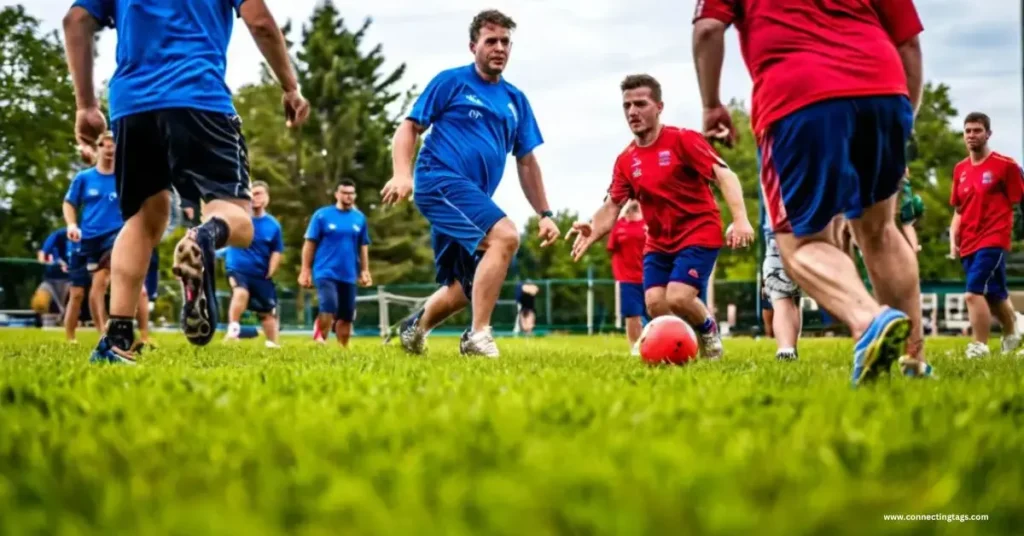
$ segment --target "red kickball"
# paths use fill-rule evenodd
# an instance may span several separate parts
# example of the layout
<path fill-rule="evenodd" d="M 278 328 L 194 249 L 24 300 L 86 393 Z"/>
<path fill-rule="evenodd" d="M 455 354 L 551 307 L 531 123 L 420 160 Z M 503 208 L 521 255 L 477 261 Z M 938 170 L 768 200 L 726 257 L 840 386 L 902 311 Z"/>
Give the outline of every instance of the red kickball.
<path fill-rule="evenodd" d="M 683 320 L 674 316 L 663 316 L 654 319 L 646 325 L 639 339 L 639 348 L 642 359 L 650 364 L 670 364 L 683 365 L 694 359 L 698 352 L 698 344 L 694 330 Z"/>

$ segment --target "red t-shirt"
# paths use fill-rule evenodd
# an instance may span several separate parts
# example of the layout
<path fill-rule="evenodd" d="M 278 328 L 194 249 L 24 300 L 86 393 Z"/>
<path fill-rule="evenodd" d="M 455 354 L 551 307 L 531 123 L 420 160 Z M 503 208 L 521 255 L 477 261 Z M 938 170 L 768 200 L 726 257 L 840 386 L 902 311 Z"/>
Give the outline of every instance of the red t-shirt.
<path fill-rule="evenodd" d="M 908 95 L 906 78 L 897 47 L 920 33 L 923 28 L 912 0 L 697 0 L 694 21 L 708 17 L 736 26 L 739 33 L 742 55 L 753 80 L 752 125 L 755 134 L 760 136 L 777 120 L 810 104 L 837 97 L 855 97 L 873 95 Z"/>
<path fill-rule="evenodd" d="M 714 166 L 726 164 L 702 135 L 692 130 L 663 126 L 656 140 L 649 146 L 639 147 L 634 140 L 616 159 L 609 194 L 614 202 L 621 204 L 632 198 L 638 199 L 647 227 L 647 237 L 644 253 L 655 252 L 674 254 L 689 246 L 720 248 L 723 244 L 723 232 L 720 212 L 709 183 L 715 181 Z"/>
<path fill-rule="evenodd" d="M 646 223 L 642 220 L 631 221 L 623 218 L 617 221 L 609 235 L 607 246 L 608 251 L 611 252 L 611 264 L 614 280 L 621 282 L 639 284 L 643 282 L 643 251 L 646 239 Z"/>
<path fill-rule="evenodd" d="M 960 256 L 966 256 L 984 248 L 999 248 L 1009 251 L 1011 246 L 1013 219 L 1013 206 L 1021 201 L 1024 188 L 1024 176 L 1020 167 L 1013 159 L 992 151 L 987 158 L 976 165 L 967 158 L 958 163 L 954 169 L 950 203 L 960 214 L 959 240 Z"/>

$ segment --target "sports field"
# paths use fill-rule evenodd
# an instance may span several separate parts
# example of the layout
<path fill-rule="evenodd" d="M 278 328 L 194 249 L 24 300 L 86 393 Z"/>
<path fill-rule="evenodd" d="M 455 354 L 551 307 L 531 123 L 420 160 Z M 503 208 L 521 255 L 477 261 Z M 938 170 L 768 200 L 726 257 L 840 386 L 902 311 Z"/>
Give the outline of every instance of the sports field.
<path fill-rule="evenodd" d="M 358 340 L 349 352 L 287 337 L 283 351 L 266 351 L 259 339 L 228 346 L 218 342 L 198 352 L 176 335 L 159 335 L 160 349 L 143 355 L 138 367 L 88 365 L 86 354 L 96 335 L 85 334 L 79 347 L 64 345 L 58 332 L 0 329 L 0 534 L 529 534 L 1012 534 L 1024 527 L 1024 374 L 1021 361 L 1000 357 L 978 362 L 961 359 L 965 339 L 933 339 L 929 347 L 940 380 L 884 379 L 879 385 L 853 390 L 848 387 L 849 340 L 822 339 L 802 341 L 800 363 L 775 363 L 772 341 L 726 340 L 726 359 L 676 368 L 651 368 L 626 355 L 621 337 L 550 337 L 531 340 L 498 340 L 504 355 L 497 361 L 459 358 L 455 338 L 434 338 L 428 358 L 412 358 L 371 338 Z M 988 521 L 885 521 L 888 514 L 987 514 Z"/>

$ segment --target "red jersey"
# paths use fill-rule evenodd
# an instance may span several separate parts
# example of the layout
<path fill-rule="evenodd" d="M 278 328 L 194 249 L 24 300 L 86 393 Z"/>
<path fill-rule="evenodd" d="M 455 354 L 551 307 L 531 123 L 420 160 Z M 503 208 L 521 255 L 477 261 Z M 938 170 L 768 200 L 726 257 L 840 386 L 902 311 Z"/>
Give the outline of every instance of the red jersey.
<path fill-rule="evenodd" d="M 999 248 L 1010 251 L 1013 223 L 1013 206 L 1021 201 L 1024 188 L 1024 175 L 1019 165 L 1011 158 L 992 152 L 981 162 L 974 165 L 968 157 L 954 167 L 950 202 L 960 214 L 959 240 L 960 256 L 966 256 L 984 248 Z"/>
<path fill-rule="evenodd" d="M 624 218 L 617 221 L 610 233 L 606 247 L 611 254 L 611 264 L 614 280 L 621 282 L 639 284 L 643 282 L 643 259 L 646 236 L 646 223 L 642 220 L 631 221 Z"/>
<path fill-rule="evenodd" d="M 708 17 L 737 26 L 742 54 L 753 81 L 751 116 L 754 133 L 760 137 L 776 120 L 811 104 L 836 97 L 855 97 L 875 95 L 908 95 L 906 77 L 897 48 L 924 30 L 912 0 L 697 0 L 694 21 Z"/>
<path fill-rule="evenodd" d="M 638 199 L 647 227 L 647 237 L 644 253 L 655 252 L 674 254 L 687 247 L 694 246 L 721 248 L 724 242 L 720 212 L 709 183 L 715 180 L 714 165 L 726 165 L 702 134 L 692 130 L 663 126 L 655 141 L 647 147 L 638 146 L 634 140 L 616 159 L 609 194 L 614 202 L 621 204 L 631 198 Z"/>

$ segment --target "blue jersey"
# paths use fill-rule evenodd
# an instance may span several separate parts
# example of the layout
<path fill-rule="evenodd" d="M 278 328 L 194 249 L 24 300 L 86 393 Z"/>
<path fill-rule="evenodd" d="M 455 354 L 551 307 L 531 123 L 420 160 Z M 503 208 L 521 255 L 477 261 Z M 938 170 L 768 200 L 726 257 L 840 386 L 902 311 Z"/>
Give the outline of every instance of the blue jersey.
<path fill-rule="evenodd" d="M 69 264 L 70 245 L 71 241 L 67 239 L 66 232 L 66 228 L 60 228 L 49 235 L 40 248 L 40 250 L 45 255 L 52 258 L 52 263 L 47 265 L 44 270 L 44 279 L 66 279 L 69 275 L 62 270 L 59 263 Z"/>
<path fill-rule="evenodd" d="M 322 280 L 332 280 L 347 283 L 355 283 L 358 278 L 360 266 L 360 247 L 370 244 L 367 221 L 365 215 L 355 208 L 344 211 L 332 205 L 317 210 L 311 219 L 304 238 L 317 243 L 313 266 L 313 279 L 317 281 Z"/>
<path fill-rule="evenodd" d="M 115 174 L 103 174 L 94 167 L 79 172 L 73 180 L 64 199 L 78 210 L 78 222 L 83 240 L 100 236 L 119 230 L 123 225 L 116 185 Z"/>
<path fill-rule="evenodd" d="M 529 103 L 524 94 L 503 79 L 495 83 L 484 80 L 472 64 L 442 72 L 432 79 L 415 103 L 407 118 L 424 127 L 432 127 L 424 140 L 415 166 L 415 191 L 422 192 L 436 190 L 452 180 L 468 180 L 489 195 L 493 195 L 502 177 L 509 153 L 519 158 L 527 155 L 544 142 Z"/>
<path fill-rule="evenodd" d="M 233 29 L 233 19 L 244 0 L 75 0 L 73 5 L 86 9 L 101 25 L 117 29 L 116 69 L 109 85 L 110 120 L 157 109 L 186 108 L 230 114 L 235 114 L 231 91 L 225 81 L 227 48 Z"/>
<path fill-rule="evenodd" d="M 227 271 L 234 272 L 253 277 L 266 278 L 269 270 L 269 262 L 272 254 L 282 252 L 284 248 L 281 226 L 275 218 L 267 213 L 262 216 L 252 218 L 254 230 L 252 242 L 248 248 L 228 247 L 225 255 Z"/>

